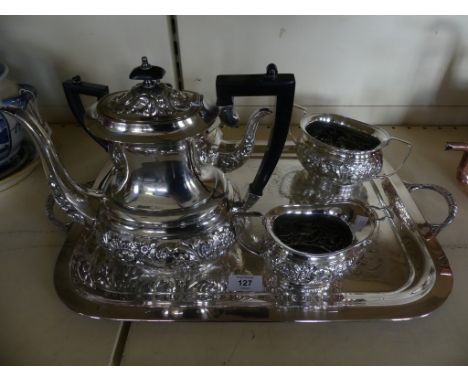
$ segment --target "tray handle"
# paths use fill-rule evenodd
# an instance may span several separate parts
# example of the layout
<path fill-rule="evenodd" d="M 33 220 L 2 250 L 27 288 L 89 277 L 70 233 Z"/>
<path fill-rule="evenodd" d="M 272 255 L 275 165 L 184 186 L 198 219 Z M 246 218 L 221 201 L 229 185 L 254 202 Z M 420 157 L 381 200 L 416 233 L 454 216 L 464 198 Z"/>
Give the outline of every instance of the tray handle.
<path fill-rule="evenodd" d="M 406 187 L 410 193 L 419 190 L 430 190 L 435 192 L 443 196 L 447 203 L 448 207 L 448 214 L 446 218 L 442 223 L 436 224 L 425 222 L 423 229 L 423 235 L 426 240 L 430 240 L 434 238 L 439 234 L 441 230 L 447 226 L 452 223 L 455 218 L 458 211 L 458 207 L 456 202 L 452 194 L 444 188 L 440 186 L 432 184 L 427 184 L 411 183 L 403 182 Z"/>

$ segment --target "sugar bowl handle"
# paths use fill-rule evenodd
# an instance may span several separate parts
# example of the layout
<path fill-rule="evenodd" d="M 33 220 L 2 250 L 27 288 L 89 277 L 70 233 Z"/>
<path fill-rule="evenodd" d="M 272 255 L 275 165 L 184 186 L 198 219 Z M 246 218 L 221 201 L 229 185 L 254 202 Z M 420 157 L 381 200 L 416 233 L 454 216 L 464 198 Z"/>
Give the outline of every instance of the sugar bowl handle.
<path fill-rule="evenodd" d="M 391 136 L 387 141 L 387 143 L 391 143 L 389 142 L 394 141 L 407 145 L 407 152 L 398 166 L 390 172 L 379 176 L 381 178 L 389 177 L 397 173 L 404 165 L 408 159 L 412 151 L 413 145 L 409 142 L 405 140 L 395 137 Z"/>
<path fill-rule="evenodd" d="M 430 190 L 435 192 L 439 194 L 444 197 L 447 203 L 448 207 L 448 214 L 446 218 L 443 222 L 439 224 L 435 224 L 426 222 L 423 228 L 423 235 L 426 240 L 430 240 L 434 238 L 439 234 L 441 230 L 447 226 L 452 223 L 455 218 L 458 211 L 458 207 L 456 202 L 452 194 L 444 188 L 440 186 L 432 184 L 415 184 L 404 182 L 404 184 L 410 193 L 419 190 Z"/>

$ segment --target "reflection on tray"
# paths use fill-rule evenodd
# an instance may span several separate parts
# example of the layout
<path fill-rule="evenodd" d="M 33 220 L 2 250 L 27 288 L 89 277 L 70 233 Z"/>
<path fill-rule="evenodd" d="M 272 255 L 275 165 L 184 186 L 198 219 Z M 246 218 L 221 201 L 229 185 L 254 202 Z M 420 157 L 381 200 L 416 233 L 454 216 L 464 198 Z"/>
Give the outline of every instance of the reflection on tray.
<path fill-rule="evenodd" d="M 74 227 L 58 260 L 55 276 L 56 287 L 60 297 L 72 309 L 87 316 L 124 320 L 259 321 L 319 321 L 378 318 L 383 319 L 405 319 L 428 314 L 443 302 L 451 291 L 452 277 L 448 263 L 436 240 L 426 242 L 418 231 L 420 215 L 404 185 L 396 175 L 384 180 L 377 179 L 366 183 L 353 193 L 355 199 L 368 205 L 391 207 L 391 217 L 380 221 L 377 235 L 365 252 L 348 272 L 326 287 L 314 285 L 299 285 L 283 279 L 272 267 L 272 263 L 259 256 L 268 244 L 262 218 L 250 217 L 238 242 L 227 255 L 200 268 L 169 272 L 164 269 L 150 269 L 140 264 L 122 264 L 97 250 L 93 235 L 78 226 Z M 302 203 L 316 199 L 317 194 L 301 195 L 297 181 L 304 182 L 297 159 L 281 159 L 264 193 L 270 197 L 260 199 L 254 209 L 264 214 L 275 206 L 289 204 L 300 196 Z M 246 275 L 261 276 L 264 287 L 263 291 L 234 291 L 229 288 L 229 275 Z M 232 181 L 238 185 L 250 177 L 245 171 L 255 171 L 259 161 L 251 158 L 250 164 L 231 174 Z"/>

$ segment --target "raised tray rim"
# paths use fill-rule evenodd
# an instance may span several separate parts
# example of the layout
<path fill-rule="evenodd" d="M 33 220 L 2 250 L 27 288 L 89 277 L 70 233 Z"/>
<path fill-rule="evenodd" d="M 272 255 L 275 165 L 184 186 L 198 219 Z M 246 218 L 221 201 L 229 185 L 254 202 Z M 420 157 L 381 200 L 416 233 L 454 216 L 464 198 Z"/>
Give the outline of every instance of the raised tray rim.
<path fill-rule="evenodd" d="M 185 322 L 302 322 L 307 323 L 340 321 L 389 320 L 393 321 L 406 320 L 426 316 L 442 305 L 450 294 L 453 286 L 453 275 L 447 258 L 436 238 L 429 241 L 424 240 L 421 232 L 420 242 L 425 245 L 435 268 L 435 279 L 430 291 L 417 300 L 404 304 L 377 306 L 355 306 L 343 307 L 337 310 L 312 310 L 306 311 L 296 308 L 287 309 L 262 305 L 223 307 L 195 307 L 185 308 L 181 317 L 177 318 L 177 312 L 168 312 L 160 308 L 150 308 L 129 306 L 122 303 L 106 303 L 93 301 L 93 296 L 83 297 L 83 293 L 79 293 L 68 276 L 68 263 L 76 241 L 83 227 L 77 225 L 73 225 L 59 254 L 54 273 L 54 282 L 57 293 L 61 300 L 72 310 L 77 313 L 91 318 L 124 321 Z M 408 213 L 418 230 L 427 223 L 401 179 L 396 175 L 392 175 L 389 179 L 403 202 Z M 292 159 L 292 155 L 286 151 L 284 159 Z"/>

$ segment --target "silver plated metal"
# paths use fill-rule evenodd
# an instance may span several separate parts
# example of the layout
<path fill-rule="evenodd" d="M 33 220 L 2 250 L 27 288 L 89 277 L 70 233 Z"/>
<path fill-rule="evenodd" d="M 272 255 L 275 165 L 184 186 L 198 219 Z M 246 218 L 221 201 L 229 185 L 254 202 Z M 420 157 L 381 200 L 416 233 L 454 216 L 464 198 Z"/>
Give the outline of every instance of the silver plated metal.
<path fill-rule="evenodd" d="M 42 159 L 50 190 L 56 204 L 74 221 L 95 235 L 95 242 L 108 256 L 121 262 L 125 265 L 151 268 L 185 269 L 198 266 L 224 256 L 236 239 L 240 222 L 234 217 L 237 212 L 251 206 L 255 200 L 249 196 L 243 201 L 238 191 L 225 176 L 224 171 L 231 171 L 242 165 L 251 154 L 258 124 L 264 116 L 272 112 L 268 109 L 260 109 L 250 117 L 243 140 L 236 144 L 228 144 L 223 141 L 220 129 L 214 122 L 218 114 L 218 108 L 205 102 L 202 96 L 193 92 L 176 90 L 160 81 L 164 72 L 162 68 L 150 66 L 144 57 L 141 67 L 135 68 L 130 77 L 142 81 L 130 90 L 106 95 L 88 109 L 85 126 L 93 137 L 105 142 L 112 163 L 98 188 L 89 187 L 76 183 L 63 165 L 54 147 L 49 128 L 38 113 L 35 92 L 25 87 L 20 88 L 18 97 L 2 102 L 0 110 L 11 119 L 23 125 L 33 140 Z M 52 210 L 53 203 L 48 201 L 48 214 L 57 223 Z"/>
<path fill-rule="evenodd" d="M 224 256 L 199 267 L 182 271 L 156 267 L 150 268 L 131 262 L 123 263 L 114 257 L 106 256 L 95 242 L 95 236 L 83 226 L 74 225 L 58 258 L 55 271 L 55 285 L 59 296 L 68 307 L 77 313 L 95 318 L 141 321 L 270 321 L 318 322 L 323 321 L 377 319 L 400 320 L 425 316 L 441 305 L 452 291 L 453 277 L 448 261 L 436 238 L 426 240 L 427 223 L 414 202 L 407 188 L 396 174 L 388 178 L 371 180 L 362 184 L 366 191 L 362 203 L 382 208 L 388 216 L 379 222 L 379 229 L 349 272 L 324 287 L 286 282 L 280 272 L 276 272 L 259 254 L 263 253 L 268 235 L 261 218 L 252 213 L 242 221 L 243 231 Z M 265 191 L 270 197 L 258 200 L 255 209 L 264 214 L 276 206 L 289 203 L 288 197 L 279 192 L 280 184 L 288 174 L 301 170 L 301 163 L 294 157 L 285 156 L 279 163 Z M 229 281 L 231 275 L 244 275 L 262 277 L 264 289 L 244 292 L 232 290 Z M 229 174 L 229 180 L 243 186 L 261 161 L 253 157 L 244 167 Z M 105 168 L 95 184 L 97 189 L 105 185 L 109 169 Z M 384 170 L 392 171 L 385 163 Z"/>
<path fill-rule="evenodd" d="M 265 245 L 266 251 L 260 254 L 270 266 L 280 284 L 302 286 L 307 289 L 316 288 L 324 289 L 332 285 L 335 280 L 342 277 L 353 268 L 364 255 L 367 247 L 371 244 L 378 227 L 378 218 L 373 209 L 356 202 L 343 202 L 324 205 L 286 205 L 273 208 L 264 216 L 264 224 L 268 234 Z"/>
<path fill-rule="evenodd" d="M 316 176 L 327 178 L 337 184 L 344 185 L 354 184 L 369 180 L 379 176 L 390 176 L 403 166 L 411 151 L 412 146 L 409 142 L 390 136 L 386 131 L 378 127 L 369 125 L 359 121 L 333 114 L 323 114 L 310 116 L 306 115 L 300 121 L 300 132 L 293 135 L 297 148 L 297 155 L 304 168 Z M 389 173 L 382 174 L 383 156 L 383 149 L 393 140 L 405 144 L 408 149 L 399 167 Z"/>
<path fill-rule="evenodd" d="M 243 137 L 238 144 L 224 141 L 222 137 L 222 131 L 218 126 L 214 125 L 204 133 L 199 135 L 195 139 L 195 144 L 196 156 L 202 164 L 207 164 L 215 166 L 226 172 L 230 172 L 238 168 L 248 160 L 254 149 L 255 138 L 257 129 L 262 118 L 272 113 L 271 109 L 267 108 L 260 108 L 251 115 L 247 123 Z"/>
<path fill-rule="evenodd" d="M 447 216 L 443 222 L 438 224 L 431 223 L 427 223 L 427 225 L 424 229 L 424 236 L 426 240 L 430 240 L 436 237 L 441 230 L 453 222 L 456 216 L 458 211 L 458 207 L 454 198 L 452 194 L 442 187 L 437 185 L 431 184 L 409 183 L 405 182 L 405 185 L 409 192 L 413 192 L 419 190 L 430 190 L 439 194 L 444 197 L 448 206 L 449 211 Z"/>
<path fill-rule="evenodd" d="M 318 176 L 303 169 L 290 173 L 284 177 L 280 186 L 280 193 L 289 199 L 289 203 L 294 204 L 325 204 L 343 201 L 354 200 L 366 200 L 367 196 L 367 192 L 366 188 L 362 182 L 348 185 L 338 184 L 334 181 L 327 178 Z"/>

